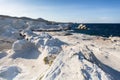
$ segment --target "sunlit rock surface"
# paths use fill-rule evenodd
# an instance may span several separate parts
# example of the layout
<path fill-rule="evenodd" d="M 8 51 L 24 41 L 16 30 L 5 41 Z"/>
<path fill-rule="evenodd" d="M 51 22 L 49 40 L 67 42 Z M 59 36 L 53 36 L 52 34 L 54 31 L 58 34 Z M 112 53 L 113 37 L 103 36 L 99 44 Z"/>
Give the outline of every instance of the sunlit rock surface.
<path fill-rule="evenodd" d="M 45 21 L 41 19 L 39 20 L 34 20 L 27 18 L 16 18 L 6 17 L 0 16 L 0 80 L 119 80 L 120 78 L 120 53 L 119 55 L 120 49 L 120 37 L 111 37 L 107 38 L 98 36 L 92 36 L 83 34 L 71 33 L 70 34 L 72 35 L 63 35 L 67 33 L 65 31 L 59 32 L 37 32 L 33 30 L 44 30 L 48 29 L 50 30 L 55 29 L 57 30 L 65 28 L 66 24 L 58 25 L 51 25 L 49 24 Z"/>

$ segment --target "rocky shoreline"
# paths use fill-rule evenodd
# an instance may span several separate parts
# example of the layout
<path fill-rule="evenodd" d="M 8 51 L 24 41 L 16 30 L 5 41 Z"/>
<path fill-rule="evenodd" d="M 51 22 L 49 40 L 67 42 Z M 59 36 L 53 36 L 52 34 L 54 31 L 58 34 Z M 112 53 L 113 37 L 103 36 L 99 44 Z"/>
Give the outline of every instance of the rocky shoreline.
<path fill-rule="evenodd" d="M 49 27 L 45 22 L 39 23 L 38 27 L 37 24 L 33 21 L 34 22 L 29 22 L 29 26 L 23 26 L 24 22 L 24 20 L 19 20 L 8 18 L 0 18 L 0 26 L 1 30 L 0 35 L 0 80 L 119 80 L 120 78 L 120 53 L 119 55 L 120 49 L 120 37 L 109 37 L 109 38 L 97 36 L 92 36 L 84 34 L 76 33 L 69 33 L 70 35 L 65 31 L 53 32 L 38 32 L 32 30 L 34 29 L 38 30 L 40 29 Z M 56 27 L 54 25 L 50 27 L 52 29 Z M 66 28 L 64 25 L 63 28 L 65 27 Z"/>

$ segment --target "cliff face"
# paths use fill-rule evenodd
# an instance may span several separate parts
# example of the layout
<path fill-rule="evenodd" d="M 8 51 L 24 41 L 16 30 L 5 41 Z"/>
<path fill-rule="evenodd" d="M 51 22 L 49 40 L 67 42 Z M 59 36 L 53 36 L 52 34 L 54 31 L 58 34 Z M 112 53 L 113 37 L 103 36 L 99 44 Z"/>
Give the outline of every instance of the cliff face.
<path fill-rule="evenodd" d="M 47 29 L 48 27 L 52 30 L 55 26 L 56 25 L 52 25 L 51 27 L 45 23 L 47 22 L 37 22 L 28 18 L 13 18 L 4 16 L 0 16 L 0 80 L 53 80 L 119 80 L 120 78 L 120 53 L 119 55 L 120 49 L 120 38 L 118 37 L 111 37 L 107 38 L 96 36 L 85 35 L 83 34 L 71 33 L 71 35 L 61 35 L 67 33 L 65 32 L 36 32 L 32 30 L 34 29 L 38 30 L 41 28 Z"/>

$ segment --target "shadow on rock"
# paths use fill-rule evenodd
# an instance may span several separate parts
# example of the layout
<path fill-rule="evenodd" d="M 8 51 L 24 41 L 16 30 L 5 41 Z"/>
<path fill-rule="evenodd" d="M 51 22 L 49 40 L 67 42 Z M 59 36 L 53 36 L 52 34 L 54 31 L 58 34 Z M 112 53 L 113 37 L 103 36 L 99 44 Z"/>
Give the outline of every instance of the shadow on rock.
<path fill-rule="evenodd" d="M 96 64 L 105 72 L 111 76 L 112 76 L 112 80 L 120 80 L 120 72 L 114 69 L 109 66 L 106 65 L 101 62 L 93 55 L 93 58 L 95 59 L 93 59 Z"/>
<path fill-rule="evenodd" d="M 3 67 L 1 71 L 0 69 L 0 78 L 3 78 L 1 79 L 0 80 L 13 80 L 13 78 L 14 78 L 21 72 L 21 68 L 20 68 L 16 66 L 12 66 L 8 67 Z"/>
<path fill-rule="evenodd" d="M 120 72 L 107 65 L 106 65 L 96 58 L 96 57 L 92 51 L 91 52 L 90 50 L 87 46 L 86 48 L 88 48 L 86 49 L 90 51 L 89 55 L 89 58 L 86 57 L 88 56 L 86 56 L 81 52 L 77 55 L 79 55 L 79 60 L 85 59 L 90 62 L 97 65 L 97 66 L 105 72 L 108 76 L 108 78 L 109 76 L 111 80 L 120 80 Z M 89 78 L 90 78 L 88 74 L 87 80 Z M 84 70 L 83 72 L 86 74 L 87 74 Z M 100 76 L 99 75 L 99 77 L 100 77 Z"/>
<path fill-rule="evenodd" d="M 19 53 L 19 51 L 14 53 L 11 57 L 14 59 L 19 58 L 32 59 L 37 59 L 39 56 L 40 52 L 36 49 L 33 49 L 25 51 L 20 51 Z"/>
<path fill-rule="evenodd" d="M 25 40 L 18 40 L 20 41 L 16 41 L 13 45 L 12 48 L 14 52 L 12 56 L 10 56 L 14 59 L 16 58 L 20 58 L 33 59 L 37 59 L 38 58 L 40 53 L 37 47 L 32 43 Z"/>
<path fill-rule="evenodd" d="M 0 52 L 0 59 L 1 59 L 6 56 L 7 56 L 7 53 L 5 52 Z"/>

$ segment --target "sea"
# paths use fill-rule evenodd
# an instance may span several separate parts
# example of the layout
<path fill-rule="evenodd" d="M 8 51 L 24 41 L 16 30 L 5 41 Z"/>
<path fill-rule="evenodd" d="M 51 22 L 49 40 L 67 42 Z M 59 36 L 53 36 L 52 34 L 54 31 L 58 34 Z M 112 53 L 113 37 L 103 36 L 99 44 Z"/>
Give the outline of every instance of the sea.
<path fill-rule="evenodd" d="M 112 24 L 114 23 L 108 23 L 110 24 L 106 23 L 88 23 L 90 24 L 86 23 L 83 25 L 87 25 L 85 26 L 89 29 L 87 30 L 76 30 L 75 28 L 79 26 L 79 24 L 74 24 L 72 25 L 72 29 L 74 33 L 79 33 L 93 35 L 105 37 L 110 37 L 111 36 L 116 37 L 120 37 L 120 23 Z"/>

